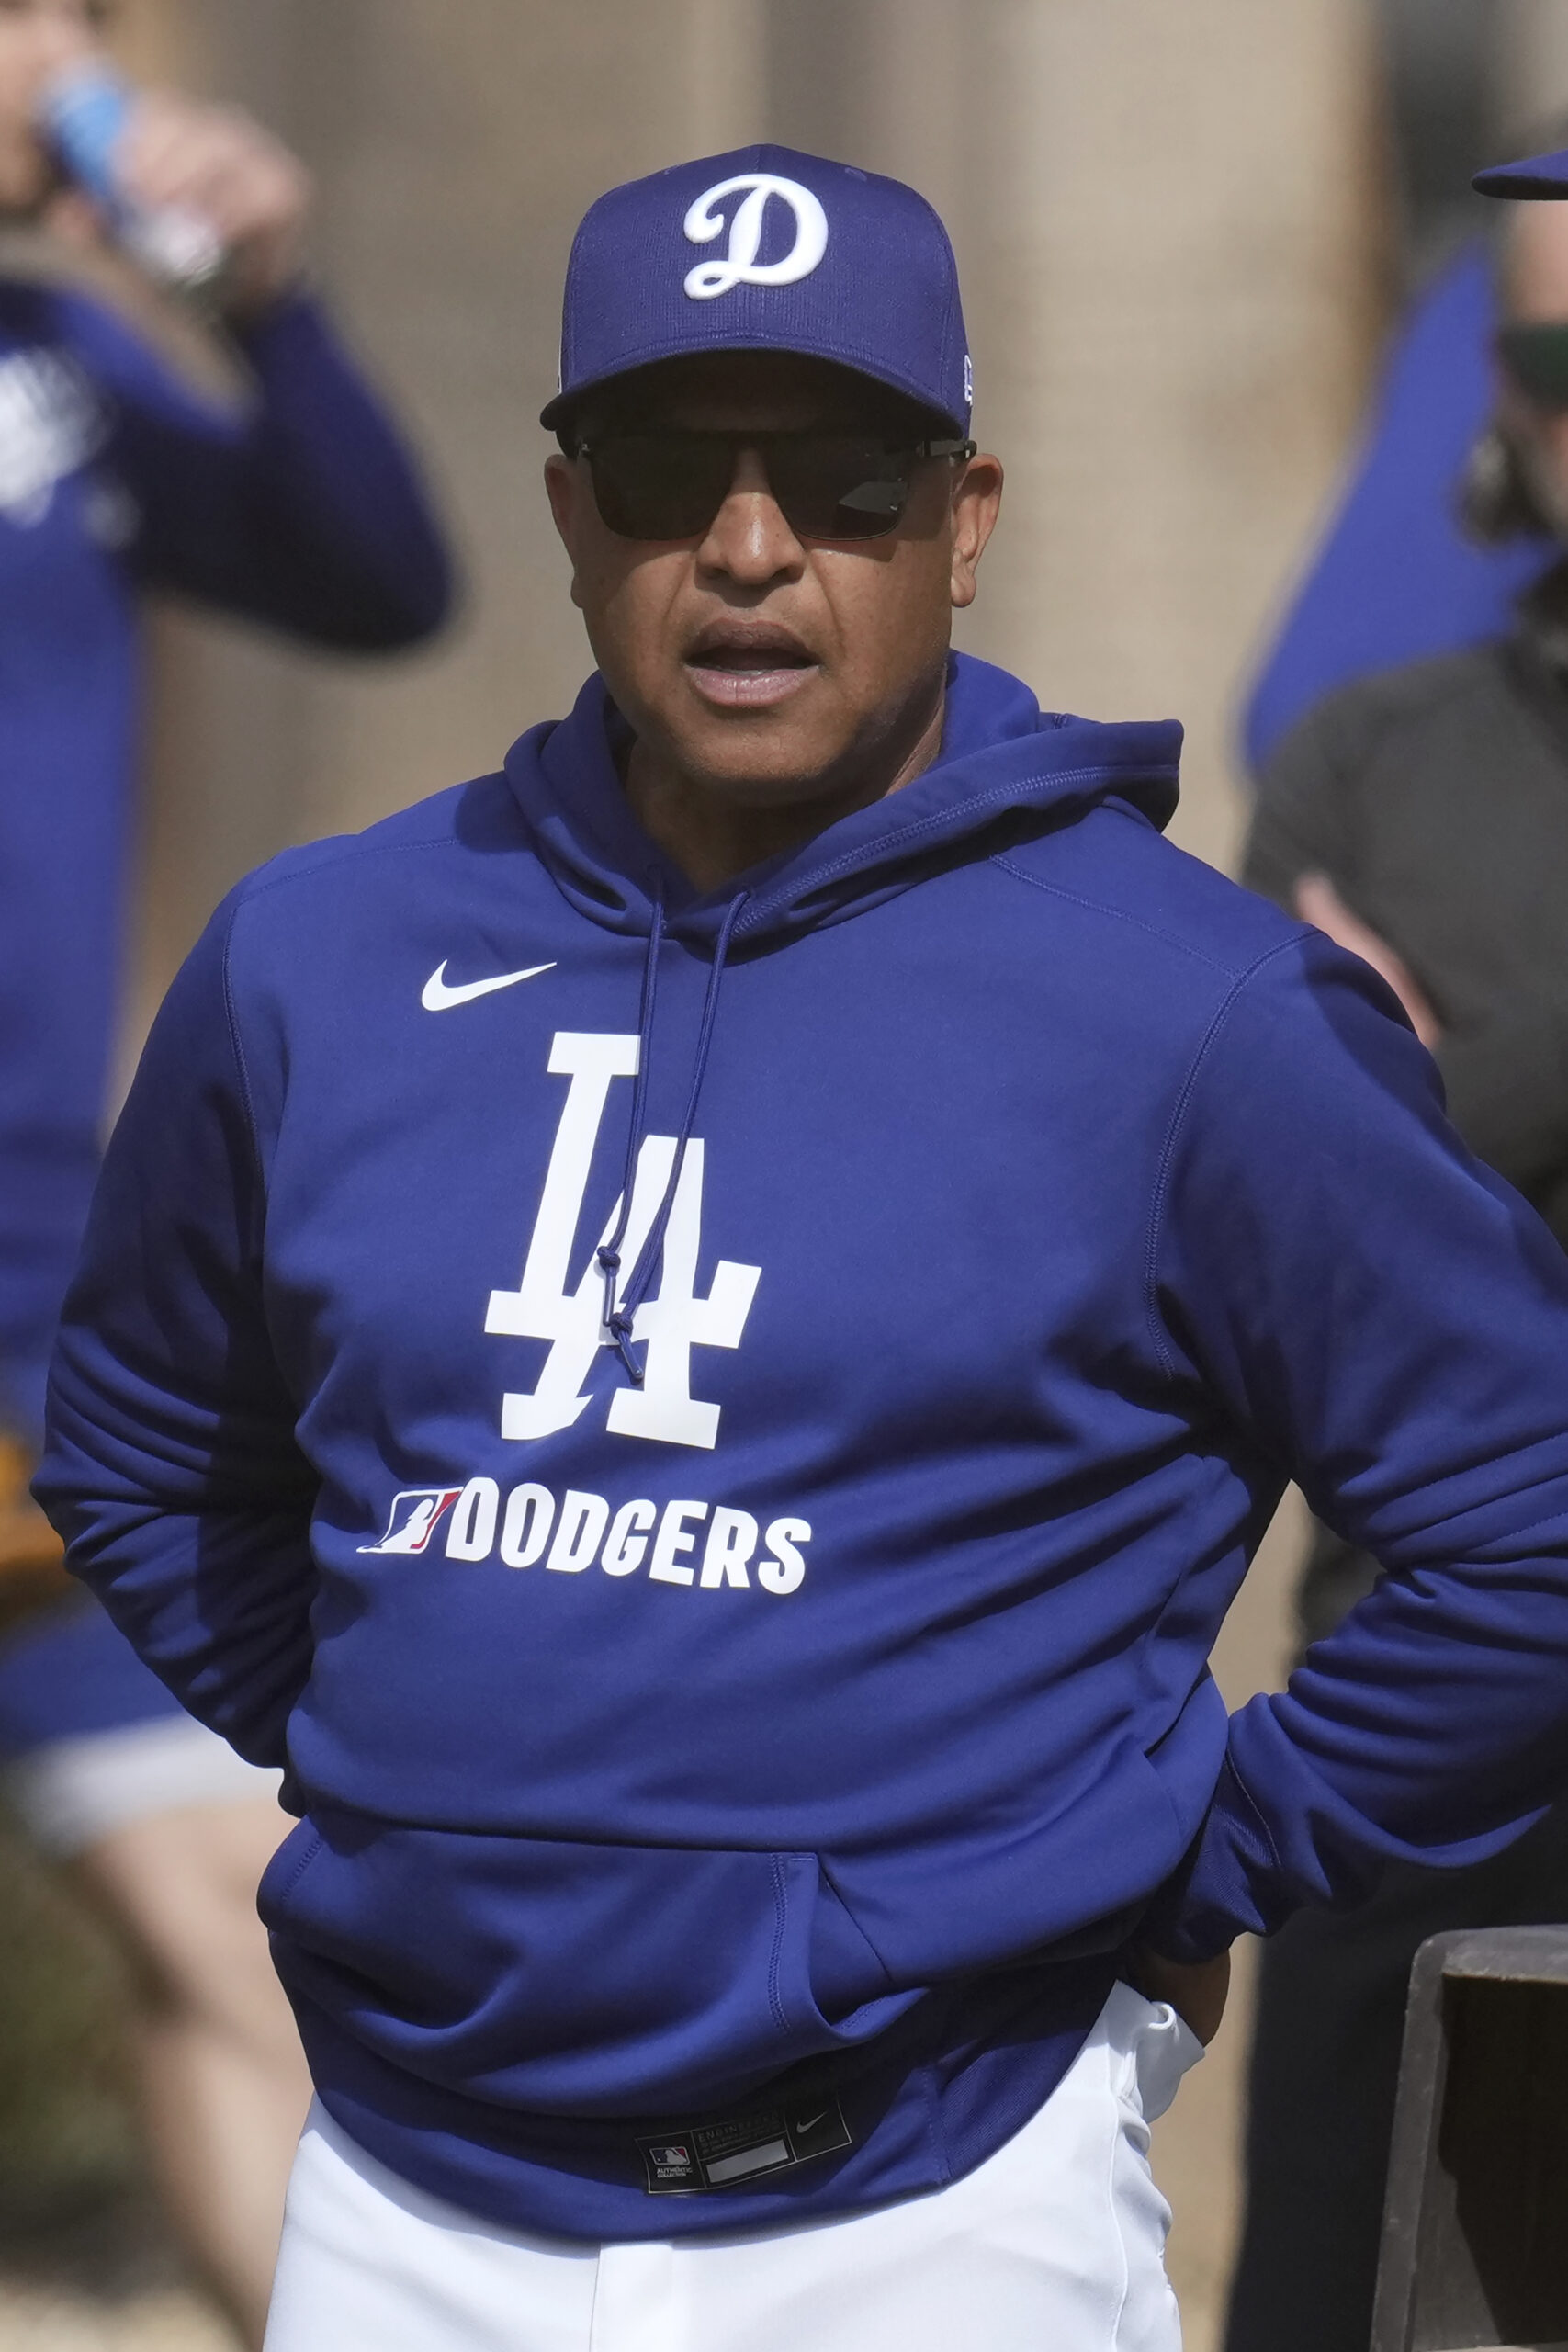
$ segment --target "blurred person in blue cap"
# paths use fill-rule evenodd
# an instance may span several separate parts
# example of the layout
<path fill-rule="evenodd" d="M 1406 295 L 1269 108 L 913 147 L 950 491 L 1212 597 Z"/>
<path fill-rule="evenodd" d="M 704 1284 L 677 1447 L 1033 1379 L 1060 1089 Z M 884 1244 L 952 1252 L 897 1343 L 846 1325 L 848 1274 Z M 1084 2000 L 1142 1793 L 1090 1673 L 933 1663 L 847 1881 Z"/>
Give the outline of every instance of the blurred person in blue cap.
<path fill-rule="evenodd" d="M 318 2090 L 290 2186 L 268 2352 L 633 2352 L 1179 2348 L 1147 2129 L 1220 2021 L 1234 1936 L 1366 1891 L 1392 1860 L 1477 1861 L 1527 1830 L 1568 1761 L 1568 1263 L 1531 1209 L 1464 1149 L 1394 996 L 1323 935 L 1168 846 L 1180 730 L 1047 714 L 1022 682 L 950 649 L 1000 506 L 1001 466 L 970 438 L 972 373 L 952 250 L 931 208 L 899 183 L 771 145 L 687 163 L 602 197 L 572 247 L 547 487 L 597 666 L 569 716 L 525 733 L 501 767 L 350 839 L 287 853 L 230 895 L 165 1001 L 109 1150 L 53 1364 L 42 1497 L 80 1574 L 190 1709 L 285 1781 L 299 1820 L 261 1894 Z M 1391 1570 L 1292 1687 L 1226 1717 L 1207 1657 L 1288 1476 Z"/>
<path fill-rule="evenodd" d="M 1288 731 L 1332 690 L 1353 680 L 1495 639 L 1513 627 L 1515 600 L 1558 559 L 1556 543 L 1538 527 L 1479 537 L 1465 520 L 1463 486 L 1468 476 L 1487 503 L 1498 477 L 1495 339 L 1500 322 L 1496 255 L 1490 240 L 1471 239 L 1419 292 L 1397 325 L 1343 484 L 1247 688 L 1240 729 L 1247 770 L 1256 780 Z"/>
<path fill-rule="evenodd" d="M 185 1713 L 102 1612 L 60 1575 L 57 1543 L 24 1487 L 41 1432 L 45 1366 L 96 1176 L 125 943 L 128 849 L 142 700 L 142 601 L 168 591 L 324 647 L 385 651 L 427 637 L 446 611 L 449 576 L 439 532 L 403 447 L 300 280 L 310 189 L 302 165 L 267 132 L 234 110 L 124 88 L 101 47 L 109 10 L 84 0 L 0 0 L 0 1754 L 8 1798 L 45 1849 L 70 1860 L 134 1950 L 146 2109 L 154 2171 L 192 2251 L 253 2342 L 259 2339 L 288 2165 L 304 2100 L 302 2062 L 254 1912 L 255 1879 L 282 1832 L 275 1773 L 256 1770 Z M 210 276 L 199 316 L 130 251 L 140 229 L 200 226 Z"/>
<path fill-rule="evenodd" d="M 1243 878 L 1372 965 L 1394 990 L 1442 1070 L 1450 1115 L 1474 1151 L 1530 1200 L 1562 1244 L 1568 1238 L 1568 214 L 1529 203 L 1506 221 L 1499 253 L 1493 409 L 1460 481 L 1430 490 L 1455 499 L 1480 543 L 1516 550 L 1527 570 L 1511 610 L 1480 643 L 1359 678 L 1325 698 L 1283 736 L 1265 763 Z M 1364 2352 L 1371 2330 L 1406 1990 L 1415 1951 L 1429 1934 L 1464 1928 L 1559 1920 L 1568 1915 L 1568 1810 L 1558 1806 L 1512 1849 L 1463 1871 L 1396 1865 L 1363 1907 L 1301 1915 L 1265 1948 L 1250 2070 L 1247 2210 L 1227 2333 L 1228 2352 Z M 1327 1637 L 1382 1574 L 1373 1552 L 1326 1514 L 1313 1538 L 1297 1600 L 1303 1646 Z M 1483 173 L 1476 187 L 1499 197 L 1568 196 L 1568 153 Z"/>

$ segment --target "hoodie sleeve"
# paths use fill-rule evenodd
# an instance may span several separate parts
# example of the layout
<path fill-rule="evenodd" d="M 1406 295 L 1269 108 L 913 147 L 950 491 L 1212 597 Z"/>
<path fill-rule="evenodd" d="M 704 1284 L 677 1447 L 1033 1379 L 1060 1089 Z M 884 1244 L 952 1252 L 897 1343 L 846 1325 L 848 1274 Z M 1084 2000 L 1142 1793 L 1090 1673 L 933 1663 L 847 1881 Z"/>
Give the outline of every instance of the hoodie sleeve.
<path fill-rule="evenodd" d="M 417 643 L 438 628 L 450 608 L 454 584 L 442 533 L 412 460 L 383 409 L 345 356 L 317 305 L 296 294 L 244 331 L 240 343 L 255 379 L 256 405 L 239 432 L 196 433 L 148 409 L 127 408 L 118 429 L 115 452 L 143 511 L 131 561 L 141 578 L 336 650 L 382 652 Z"/>
<path fill-rule="evenodd" d="M 262 1184 L 228 982 L 229 941 L 239 893 L 215 917 L 164 1001 L 106 1158 L 76 1280 L 67 1301 L 51 1374 L 46 1453 L 35 1490 L 69 1547 L 70 1568 L 94 1589 L 141 1655 L 186 1708 L 255 1763 L 282 1764 L 285 1723 L 310 1671 L 314 1576 L 308 1533 L 316 1482 L 294 1439 L 295 1411 L 269 1347 L 261 1291 Z"/>
<path fill-rule="evenodd" d="M 1274 952 L 1233 990 L 1200 1053 L 1168 1143 L 1151 1258 L 1156 1336 L 1175 1376 L 1194 1381 L 1303 1494 L 1321 1521 L 1377 1557 L 1388 1574 L 1276 1694 L 1257 1697 L 1232 1718 L 1225 1767 L 1205 1827 L 1146 1924 L 1151 1942 L 1173 1959 L 1206 1958 L 1244 1930 L 1269 1932 L 1301 1904 L 1355 1900 L 1390 1860 L 1460 1867 L 1502 1849 L 1568 1784 L 1568 1261 L 1526 1204 L 1470 1155 L 1444 1117 L 1435 1069 L 1375 976 L 1314 933 Z"/>

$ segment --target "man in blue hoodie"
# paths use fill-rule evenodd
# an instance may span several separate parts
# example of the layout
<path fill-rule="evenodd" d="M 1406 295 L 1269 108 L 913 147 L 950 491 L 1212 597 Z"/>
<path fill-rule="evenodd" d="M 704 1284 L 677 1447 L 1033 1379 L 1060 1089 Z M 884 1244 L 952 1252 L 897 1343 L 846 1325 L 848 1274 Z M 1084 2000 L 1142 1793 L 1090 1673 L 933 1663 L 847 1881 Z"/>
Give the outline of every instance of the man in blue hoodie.
<path fill-rule="evenodd" d="M 750 148 L 615 190 L 590 209 L 570 259 L 549 492 L 598 665 L 570 717 L 525 734 L 503 766 L 355 838 L 288 853 L 231 895 L 168 997 L 110 1151 L 55 1363 L 43 1496 L 85 1577 L 172 1690 L 248 1757 L 283 1764 L 299 1822 L 261 1896 L 319 2091 L 297 2165 L 268 2338 L 273 2352 L 801 2350 L 1176 2351 L 1146 2128 L 1217 2018 L 1228 1945 L 1311 1901 L 1354 1899 L 1392 1859 L 1467 1862 L 1520 1834 L 1568 1770 L 1568 1267 L 1542 1226 L 1450 1131 L 1430 1063 L 1378 978 L 1318 934 L 1167 846 L 1179 730 L 1044 715 L 1024 684 L 947 649 L 998 508 L 1001 470 L 968 440 L 971 376 L 951 250 L 931 209 L 900 185 L 778 148 Z M 1291 1684 L 1227 1720 L 1206 1664 L 1218 1626 L 1289 1477 L 1390 1573 Z"/>

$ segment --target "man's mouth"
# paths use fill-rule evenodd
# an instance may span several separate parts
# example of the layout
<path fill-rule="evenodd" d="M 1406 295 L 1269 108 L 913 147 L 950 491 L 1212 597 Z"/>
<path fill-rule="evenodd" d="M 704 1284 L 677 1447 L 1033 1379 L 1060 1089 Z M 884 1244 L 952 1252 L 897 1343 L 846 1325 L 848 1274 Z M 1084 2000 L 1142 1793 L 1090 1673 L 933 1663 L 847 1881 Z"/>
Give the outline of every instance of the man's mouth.
<path fill-rule="evenodd" d="M 771 707 L 796 692 L 819 668 L 817 659 L 793 633 L 773 624 L 719 623 L 703 633 L 684 657 L 686 671 L 698 693 L 711 704 L 729 709 Z"/>

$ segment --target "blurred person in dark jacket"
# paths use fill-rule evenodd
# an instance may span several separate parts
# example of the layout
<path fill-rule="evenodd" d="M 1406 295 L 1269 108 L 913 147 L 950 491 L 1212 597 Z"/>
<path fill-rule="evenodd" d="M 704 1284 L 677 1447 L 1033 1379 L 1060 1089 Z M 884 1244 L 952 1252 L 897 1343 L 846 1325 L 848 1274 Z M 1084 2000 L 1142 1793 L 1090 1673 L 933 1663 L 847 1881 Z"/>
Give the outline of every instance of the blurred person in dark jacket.
<path fill-rule="evenodd" d="M 1507 633 L 1460 651 L 1359 679 L 1328 696 L 1284 738 L 1266 765 L 1243 877 L 1379 969 L 1441 1067 L 1452 1119 L 1473 1149 L 1521 1192 L 1568 1245 L 1568 551 L 1519 595 Z M 1227 2352 L 1367 2352 L 1406 1989 L 1414 1952 L 1427 1936 L 1447 1929 L 1568 1918 L 1568 1806 L 1559 1806 L 1506 1855 L 1461 1873 L 1394 1867 L 1371 1902 L 1350 1912 L 1301 1914 L 1264 1947 L 1250 2085 L 1247 2222 L 1232 2301 Z M 1510 220 L 1501 260 L 1496 407 L 1461 485 L 1471 527 L 1492 543 L 1542 533 L 1568 550 L 1568 209 L 1529 204 Z M 1380 1575 L 1372 1557 L 1316 1527 L 1297 1600 L 1302 1646 L 1329 1633 Z"/>
<path fill-rule="evenodd" d="M 96 1608 L 79 1595 L 37 1611 L 55 1571 L 53 1542 L 24 1487 L 42 1415 L 44 1369 L 96 1170 L 122 952 L 127 850 L 141 696 L 141 605 L 146 591 L 170 591 L 323 647 L 376 653 L 416 643 L 439 626 L 450 597 L 444 545 L 407 453 L 299 278 L 310 194 L 306 171 L 270 134 L 235 110 L 133 92 L 111 163 L 129 209 L 198 218 L 226 258 L 200 316 L 130 258 L 112 220 L 68 175 L 39 124 L 62 77 L 99 69 L 106 9 L 86 0 L 0 0 L 0 1750 L 9 1798 L 43 1848 L 69 1860 L 129 1941 L 145 1993 L 141 2025 L 151 2152 L 164 2196 L 194 2254 L 245 2335 L 259 2343 L 288 2165 L 308 2097 L 303 2064 L 254 1910 L 255 1881 L 284 1830 L 275 1783 L 185 1714 Z"/>

